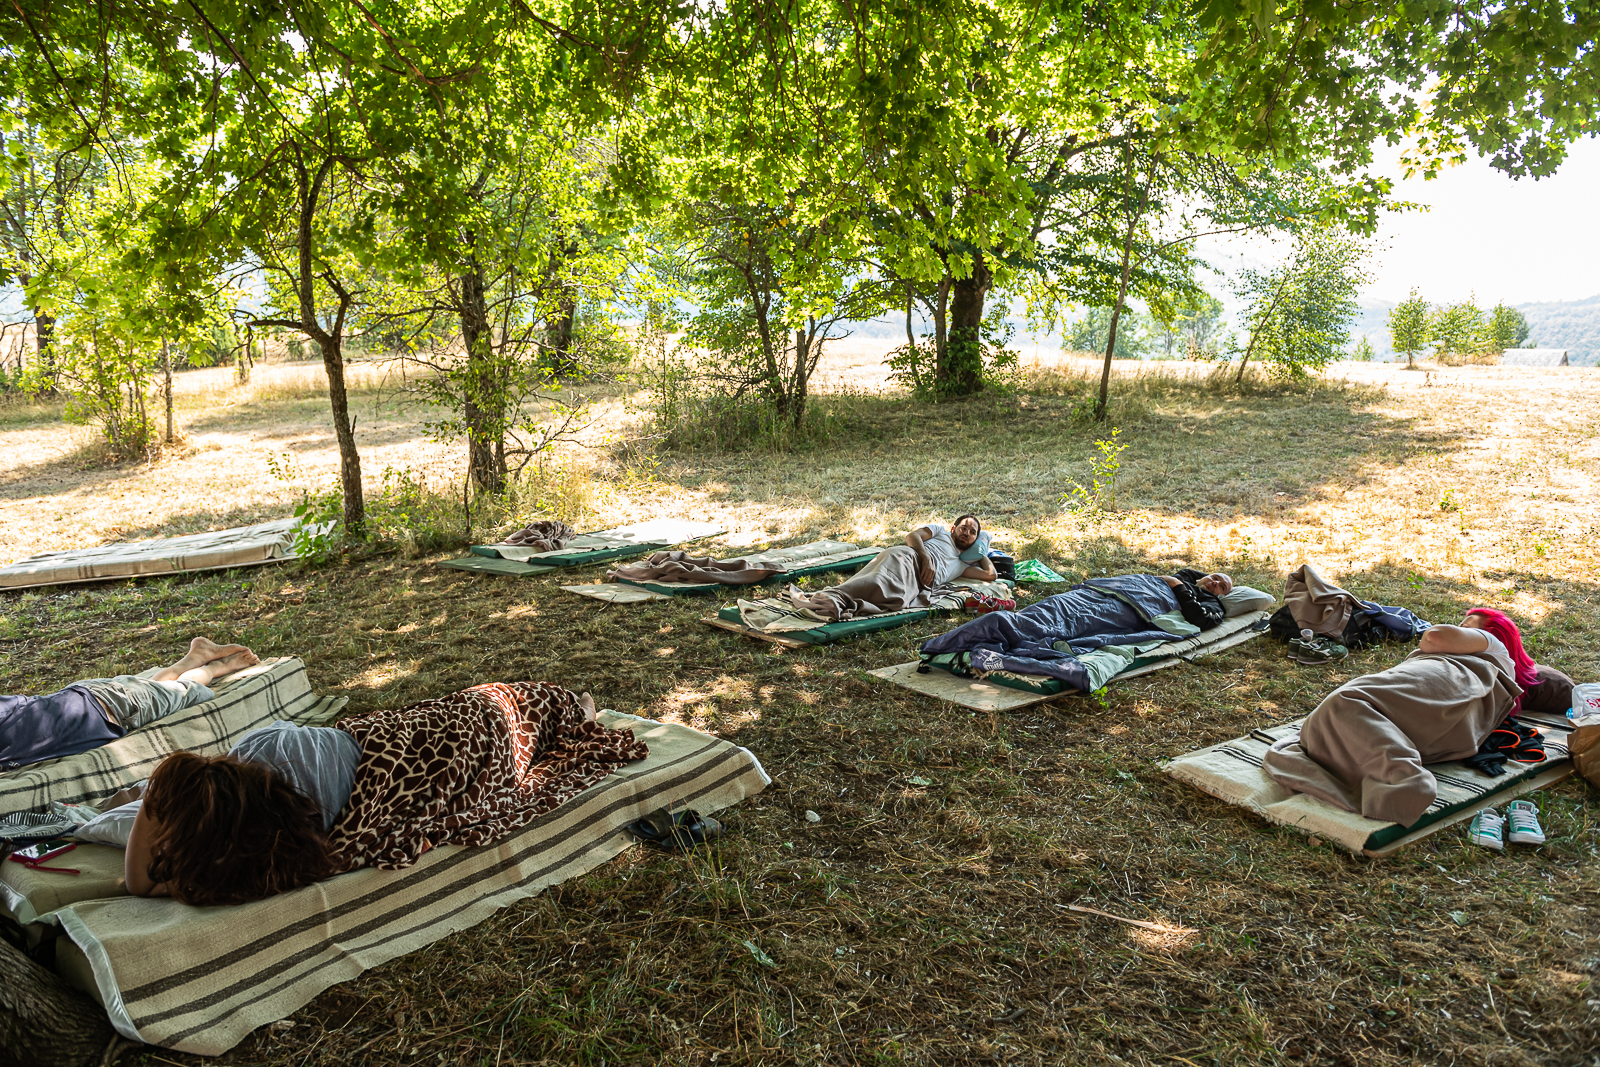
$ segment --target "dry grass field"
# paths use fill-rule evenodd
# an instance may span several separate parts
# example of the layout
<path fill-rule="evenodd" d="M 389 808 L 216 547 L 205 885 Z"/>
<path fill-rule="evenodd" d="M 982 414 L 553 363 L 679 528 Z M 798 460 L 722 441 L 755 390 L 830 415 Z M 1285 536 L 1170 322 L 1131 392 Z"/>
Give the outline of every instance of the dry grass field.
<path fill-rule="evenodd" d="M 979 715 L 883 684 L 865 672 L 910 658 L 917 642 L 955 622 L 924 623 L 831 647 L 789 652 L 704 626 L 707 598 L 606 606 L 558 590 L 601 569 L 528 580 L 470 576 L 393 549 L 318 568 L 298 565 L 0 595 L 0 692 L 31 691 L 169 656 L 193 632 L 246 641 L 261 655 L 302 655 L 319 690 L 349 695 L 354 714 L 490 680 L 536 677 L 595 692 L 603 707 L 694 724 L 754 750 L 776 783 L 725 818 L 730 831 L 711 855 L 685 860 L 634 849 L 589 875 L 319 997 L 283 1028 L 257 1031 L 226 1058 L 236 1064 L 1038 1064 L 1600 1064 L 1600 797 L 1573 780 L 1539 795 L 1549 844 L 1497 854 L 1470 846 L 1457 826 L 1383 861 L 1352 857 L 1207 798 L 1158 771 L 1171 756 L 1307 713 L 1331 687 L 1403 657 L 1405 647 L 1366 650 L 1333 667 L 1297 667 L 1267 638 L 1193 664 L 1007 715 Z M 883 393 L 875 353 L 863 343 L 827 367 L 829 436 L 790 453 L 649 454 L 616 446 L 640 425 L 620 387 L 594 390 L 599 422 L 499 520 L 529 518 L 553 478 L 585 527 L 660 515 L 718 518 L 731 530 L 706 548 L 801 542 L 826 534 L 872 541 L 970 509 L 1019 557 L 1039 556 L 1069 578 L 1195 562 L 1281 594 L 1284 573 L 1307 560 L 1358 594 L 1451 622 L 1476 603 L 1502 607 L 1522 620 L 1534 658 L 1600 680 L 1600 375 L 1593 371 L 1345 365 L 1304 386 L 1248 378 L 1241 390 L 1184 364 L 1119 366 L 1108 427 L 1084 420 L 1091 367 L 1068 358 L 1029 367 L 1021 391 L 932 408 Z M 276 517 L 333 474 L 332 436 L 311 369 L 282 365 L 238 388 L 221 371 L 187 374 L 178 400 L 187 443 L 153 465 L 98 466 L 88 431 L 62 427 L 53 411 L 0 407 L 0 558 Z M 420 436 L 427 417 L 378 369 L 359 371 L 358 430 L 370 485 L 388 465 L 458 492 L 461 456 Z M 1064 511 L 1061 494 L 1090 479 L 1096 441 L 1114 424 L 1125 447 L 1112 509 L 1095 516 Z M 196 1057 L 148 1049 L 124 1064 L 196 1064 Z M 1072 904 L 1165 927 L 1159 932 L 1068 908 Z M 287 481 L 269 475 L 268 455 L 294 458 Z"/>

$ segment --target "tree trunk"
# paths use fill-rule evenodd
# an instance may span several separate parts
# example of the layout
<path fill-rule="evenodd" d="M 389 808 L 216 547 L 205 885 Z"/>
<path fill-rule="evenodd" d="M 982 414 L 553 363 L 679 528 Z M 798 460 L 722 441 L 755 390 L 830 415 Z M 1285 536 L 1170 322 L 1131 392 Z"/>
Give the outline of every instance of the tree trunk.
<path fill-rule="evenodd" d="M 581 369 L 571 355 L 571 347 L 576 307 L 576 299 L 564 289 L 554 314 L 546 320 L 547 337 L 552 356 L 551 365 L 556 375 L 562 377 L 573 377 L 581 374 Z"/>
<path fill-rule="evenodd" d="M 56 975 L 33 962 L 6 941 L 0 939 L 0 1060 L 12 1067 L 89 1067 L 102 1062 L 116 1036 L 103 1010 L 91 1000 L 65 984 Z"/>
<path fill-rule="evenodd" d="M 981 252 L 974 253 L 970 276 L 953 280 L 945 359 L 935 386 L 943 396 L 967 396 L 984 389 L 981 327 L 986 296 L 992 284 L 992 275 Z"/>
<path fill-rule="evenodd" d="M 947 275 L 938 283 L 937 296 L 935 304 L 935 336 L 934 389 L 944 379 L 948 355 L 948 314 L 950 289 L 952 279 Z"/>
<path fill-rule="evenodd" d="M 330 402 L 341 462 L 340 477 L 343 496 L 344 525 L 347 536 L 359 539 L 365 536 L 365 511 L 360 459 L 354 434 L 355 424 L 348 411 L 348 402 L 342 357 L 342 336 L 327 334 L 327 340 L 320 342 L 324 364 L 329 384 Z"/>
<path fill-rule="evenodd" d="M 1125 302 L 1132 266 L 1131 250 L 1136 227 L 1146 208 L 1148 202 L 1149 186 L 1148 182 L 1141 191 L 1137 210 L 1130 216 L 1124 242 L 1118 298 L 1113 308 L 1108 331 L 1108 342 L 1103 365 L 1101 383 L 1095 411 L 1096 421 L 1104 421 L 1108 407 L 1109 381 L 1115 347 L 1117 325 Z M 1135 177 L 1135 171 L 1130 161 L 1130 187 Z M 1152 161 L 1151 182 L 1155 179 L 1155 165 Z"/>
<path fill-rule="evenodd" d="M 473 268 L 460 278 L 462 298 L 461 327 L 467 362 L 464 414 L 469 448 L 469 471 L 472 481 L 484 492 L 499 494 L 505 490 L 506 474 L 504 459 L 504 419 L 506 398 L 494 366 L 491 329 L 488 317 L 484 282 L 481 270 Z"/>
<path fill-rule="evenodd" d="M 54 396 L 57 392 L 57 378 L 54 345 L 55 316 L 40 312 L 36 307 L 35 312 L 35 327 L 36 359 L 39 367 L 41 387 L 39 395 Z"/>
<path fill-rule="evenodd" d="M 170 346 L 164 337 L 162 343 L 165 403 L 165 417 L 166 421 L 164 441 L 169 445 L 175 443 L 173 419 L 173 385 Z"/>
<path fill-rule="evenodd" d="M 795 361 L 790 392 L 791 406 L 790 416 L 793 429 L 799 430 L 803 420 L 807 401 L 810 367 L 809 362 L 810 352 L 806 329 L 797 329 L 795 333 Z"/>

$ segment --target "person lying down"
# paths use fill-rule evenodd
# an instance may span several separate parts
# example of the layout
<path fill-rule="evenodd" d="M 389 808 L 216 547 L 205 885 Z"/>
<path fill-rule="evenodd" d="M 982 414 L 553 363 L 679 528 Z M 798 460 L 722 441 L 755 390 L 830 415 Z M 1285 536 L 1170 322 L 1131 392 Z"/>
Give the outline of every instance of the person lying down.
<path fill-rule="evenodd" d="M 185 655 L 167 667 L 153 667 L 134 675 L 81 679 L 54 693 L 41 696 L 0 696 L 0 771 L 77 754 L 97 748 L 179 710 L 215 699 L 209 686 L 219 678 L 260 662 L 257 656 L 242 644 L 220 645 L 204 637 L 194 637 Z"/>
<path fill-rule="evenodd" d="M 981 670 L 1001 670 L 1058 677 L 1082 689 L 1089 682 L 1089 673 L 1077 657 L 1107 646 L 1127 647 L 1181 640 L 1219 625 L 1227 615 L 1222 599 L 1234 589 L 1230 576 L 1185 568 L 1172 575 L 1133 574 L 1089 579 L 1065 592 L 1045 598 L 1019 611 L 984 615 L 922 644 L 922 657 L 968 652 L 971 666 Z"/>
<path fill-rule="evenodd" d="M 1425 764 L 1470 758 L 1494 729 L 1535 698 L 1540 706 L 1559 702 L 1561 691 L 1570 699 L 1571 681 L 1562 673 L 1535 665 L 1523 649 L 1519 629 L 1508 616 L 1488 608 L 1473 608 L 1458 626 L 1434 625 L 1421 635 L 1419 648 L 1388 670 L 1355 678 L 1331 692 L 1302 724 L 1299 735 L 1279 742 L 1265 755 L 1265 769 L 1278 784 L 1372 819 L 1410 826 L 1428 810 L 1438 794 L 1438 781 Z"/>
<path fill-rule="evenodd" d="M 842 621 L 929 605 L 932 592 L 958 578 L 993 581 L 997 575 L 988 556 L 990 541 L 976 515 L 963 515 L 948 527 L 935 522 L 907 533 L 904 544 L 887 548 L 844 582 L 808 595 L 792 584 L 785 589 L 791 605 L 829 621 Z"/>
<path fill-rule="evenodd" d="M 192 905 L 228 905 L 261 899 L 357 868 L 403 869 L 440 844 L 483 845 L 503 839 L 598 782 L 623 764 L 648 757 L 648 749 L 628 728 L 609 729 L 597 723 L 593 699 L 544 682 L 487 684 L 405 707 L 346 719 L 330 727 L 306 727 L 283 721 L 245 734 L 227 755 L 212 757 L 176 752 L 157 766 L 142 794 L 126 844 L 125 877 L 130 894 L 170 897 Z"/>

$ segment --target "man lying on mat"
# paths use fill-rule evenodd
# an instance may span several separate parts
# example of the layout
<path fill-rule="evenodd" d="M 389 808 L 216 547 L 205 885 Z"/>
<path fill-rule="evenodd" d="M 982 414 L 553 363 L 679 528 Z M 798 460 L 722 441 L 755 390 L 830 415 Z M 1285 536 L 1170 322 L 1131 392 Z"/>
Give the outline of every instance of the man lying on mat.
<path fill-rule="evenodd" d="M 923 654 L 967 653 L 976 669 L 1052 675 L 1078 684 L 1085 675 L 1076 657 L 1099 647 L 1175 641 L 1215 627 L 1227 616 L 1221 598 L 1233 590 L 1229 575 L 1184 569 L 1171 576 L 1136 574 L 1092 578 L 1064 592 L 1044 598 L 1019 611 L 986 614 L 921 645 Z"/>
<path fill-rule="evenodd" d="M 992 582 L 997 576 L 988 555 L 990 542 L 977 517 L 969 514 L 960 517 L 949 527 L 934 522 L 908 532 L 904 544 L 885 549 L 846 582 L 808 595 L 792 584 L 785 590 L 793 606 L 836 621 L 926 606 L 932 591 L 960 577 Z"/>
<path fill-rule="evenodd" d="M 202 636 L 192 639 L 188 653 L 166 668 L 152 668 L 135 675 L 80 680 L 52 694 L 41 696 L 0 696 L 0 771 L 79 753 L 100 747 L 175 711 L 214 699 L 208 686 L 216 679 L 259 662 L 258 657 L 242 644 L 219 645 Z"/>
<path fill-rule="evenodd" d="M 592 697 L 543 683 L 488 684 L 402 708 L 346 719 L 331 727 L 304 727 L 284 721 L 245 734 L 226 756 L 207 757 L 180 752 L 166 758 L 152 774 L 127 841 L 125 876 L 130 893 L 145 896 L 167 895 L 194 905 L 234 904 L 260 899 L 364 866 L 393 870 L 409 867 L 430 849 L 443 844 L 486 845 L 511 835 L 629 762 L 645 758 L 649 751 L 627 728 L 608 729 L 598 724 Z"/>
<path fill-rule="evenodd" d="M 1418 649 L 1387 670 L 1353 679 L 1330 693 L 1303 723 L 1298 736 L 1280 741 L 1265 755 L 1265 769 L 1279 784 L 1371 818 L 1409 826 L 1425 813 L 1438 794 L 1438 781 L 1424 765 L 1473 757 L 1486 737 L 1523 706 L 1523 694 L 1538 687 L 1544 678 L 1522 647 L 1519 629 L 1508 616 L 1488 608 L 1473 608 L 1459 626 L 1435 625 L 1422 633 Z"/>

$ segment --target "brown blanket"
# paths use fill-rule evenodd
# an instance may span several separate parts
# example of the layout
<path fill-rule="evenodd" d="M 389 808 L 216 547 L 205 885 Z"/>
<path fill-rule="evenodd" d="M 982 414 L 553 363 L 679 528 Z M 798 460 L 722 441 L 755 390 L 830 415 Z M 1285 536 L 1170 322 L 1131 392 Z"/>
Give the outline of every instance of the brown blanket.
<path fill-rule="evenodd" d="M 1481 742 L 1509 713 L 1519 690 L 1513 665 L 1503 645 L 1491 636 L 1489 650 L 1473 655 L 1450 655 L 1416 652 L 1386 671 L 1353 679 L 1326 697 L 1301 726 L 1300 734 L 1277 742 L 1265 755 L 1265 771 L 1285 788 L 1310 795 L 1366 817 L 1411 826 L 1437 797 L 1438 782 L 1424 764 L 1463 759 L 1476 753 Z"/>
<path fill-rule="evenodd" d="M 1345 590 L 1326 581 L 1312 565 L 1305 564 L 1289 574 L 1286 580 L 1285 604 L 1299 627 L 1339 641 L 1357 605 L 1357 598 Z"/>
<path fill-rule="evenodd" d="M 841 621 L 929 605 L 933 589 L 922 587 L 917 574 L 918 562 L 915 551 L 906 544 L 885 549 L 853 576 L 841 584 L 810 594 L 802 593 L 795 585 L 788 588 L 789 601 L 796 607 L 832 621 Z"/>
<path fill-rule="evenodd" d="M 483 845 L 503 838 L 564 803 L 626 763 L 647 757 L 648 749 L 626 728 L 610 730 L 587 720 L 575 694 L 561 687 L 535 682 L 484 685 L 398 709 L 345 720 L 335 725 L 352 735 L 362 750 L 350 799 L 329 835 L 340 872 L 368 865 L 391 870 L 412 866 L 425 851 L 442 844 Z"/>
<path fill-rule="evenodd" d="M 543 520 L 528 525 L 509 534 L 502 540 L 501 544 L 532 548 L 542 552 L 558 551 L 578 535 L 574 529 L 559 520 Z"/>
<path fill-rule="evenodd" d="M 618 566 L 607 573 L 606 581 L 658 581 L 674 583 L 718 583 L 726 585 L 745 585 L 758 583 L 784 571 L 780 569 L 753 567 L 743 560 L 720 561 L 711 557 L 691 555 L 681 550 L 656 552 L 640 562 Z"/>

